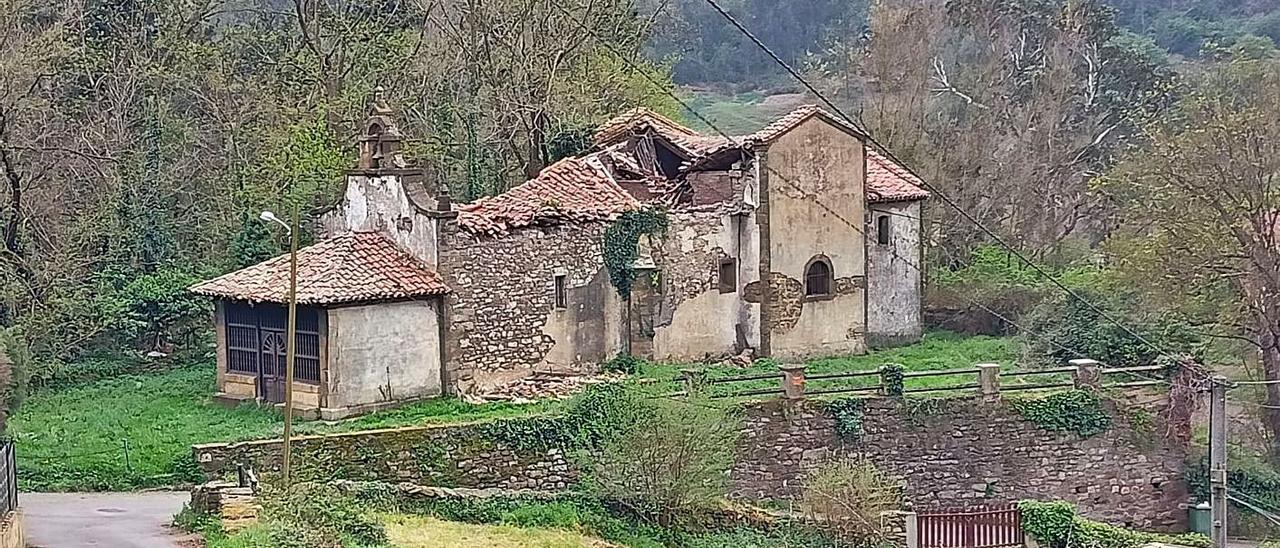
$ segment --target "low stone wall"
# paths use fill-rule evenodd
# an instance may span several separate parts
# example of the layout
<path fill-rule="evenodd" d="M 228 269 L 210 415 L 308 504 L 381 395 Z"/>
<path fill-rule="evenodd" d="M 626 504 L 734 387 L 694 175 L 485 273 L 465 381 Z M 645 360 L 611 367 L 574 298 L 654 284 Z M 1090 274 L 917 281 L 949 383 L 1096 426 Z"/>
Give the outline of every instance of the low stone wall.
<path fill-rule="evenodd" d="M 20 510 L 16 512 L 12 512 L 0 519 L 0 548 L 22 548 L 26 546 L 24 533 L 23 518 Z"/>
<path fill-rule="evenodd" d="M 293 444 L 294 477 L 304 481 L 353 480 L 381 480 L 451 487 L 478 488 L 562 490 L 574 481 L 575 474 L 561 450 L 522 450 L 494 441 L 480 424 L 411 427 L 294 438 Z M 220 479 L 235 473 L 238 465 L 248 465 L 260 474 L 279 473 L 282 450 L 280 439 L 246 442 L 193 445 L 193 456 L 209 480 Z"/>
<path fill-rule="evenodd" d="M 742 499 L 785 498 L 799 493 L 808 474 L 822 463 L 845 456 L 865 456 L 886 472 L 904 478 L 907 498 L 917 509 L 974 504 L 999 504 L 1027 498 L 1065 500 L 1077 505 L 1083 516 L 1144 529 L 1179 529 L 1186 520 L 1187 487 L 1183 478 L 1185 453 L 1156 436 L 1136 434 L 1120 412 L 1109 430 L 1084 440 L 1075 434 L 1053 433 L 1026 421 L 1006 405 L 974 399 L 948 399 L 945 408 L 927 412 L 889 399 L 867 399 L 861 415 L 862 435 L 856 440 L 840 439 L 835 421 L 823 403 L 809 400 L 764 402 L 746 406 L 743 434 L 732 474 L 733 494 Z M 314 480 L 374 480 L 460 488 L 562 490 L 574 483 L 576 475 L 561 449 L 528 450 L 502 442 L 491 422 L 461 425 L 414 427 L 297 438 L 295 442 L 295 478 Z M 251 464 L 260 474 L 279 470 L 280 444 L 279 440 L 194 446 L 194 456 L 211 480 L 233 474 L 238 463 Z"/>
<path fill-rule="evenodd" d="M 736 465 L 732 474 L 735 495 L 749 499 L 768 498 L 798 494 L 807 474 L 824 462 L 843 456 L 868 458 L 887 473 L 904 478 L 906 498 L 918 508 L 1007 503 L 1022 499 L 1057 499 L 1075 503 L 1082 514 L 1094 519 L 1146 529 L 1179 529 L 1185 525 L 1188 495 L 1183 473 L 1185 466 L 1185 451 L 1152 436 L 1137 435 L 1121 416 L 1106 432 L 1084 439 L 1072 434 L 1050 432 L 1026 421 L 1004 404 L 984 404 L 979 398 L 949 400 L 943 411 L 915 417 L 898 403 L 887 399 L 868 399 L 862 414 L 862 436 L 856 441 L 841 440 L 836 431 L 836 422 L 820 403 L 775 401 L 749 407 Z"/>

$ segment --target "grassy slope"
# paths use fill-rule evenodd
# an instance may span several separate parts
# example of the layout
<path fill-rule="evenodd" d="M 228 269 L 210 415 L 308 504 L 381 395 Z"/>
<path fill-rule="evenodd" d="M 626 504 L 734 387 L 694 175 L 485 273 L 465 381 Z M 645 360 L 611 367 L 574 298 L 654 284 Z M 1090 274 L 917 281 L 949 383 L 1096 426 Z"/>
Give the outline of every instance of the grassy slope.
<path fill-rule="evenodd" d="M 807 374 L 874 370 L 887 363 L 902 364 L 906 371 L 953 369 L 973 370 L 977 363 L 998 363 L 1006 370 L 1017 368 L 1020 347 L 1016 339 L 981 336 L 969 337 L 948 332 L 934 331 L 926 334 L 921 343 L 905 347 L 873 351 L 865 355 L 815 360 L 808 363 Z M 749 367 L 743 368 L 717 366 L 706 369 L 708 378 L 715 378 L 779 372 L 776 366 L 764 360 Z M 907 389 L 926 387 L 952 386 L 977 382 L 974 375 L 953 376 L 906 379 L 904 384 Z M 840 387 L 876 386 L 879 381 L 875 375 L 855 379 L 829 380 L 811 380 L 806 383 L 809 390 L 819 390 Z M 716 394 L 734 391 L 775 387 L 779 384 L 776 379 L 711 386 L 711 393 Z M 645 374 L 660 379 L 671 379 L 678 376 L 681 365 L 652 365 Z M 679 388 L 675 383 L 668 383 L 672 391 Z M 1046 377 L 1036 377 L 1036 382 L 1043 382 Z M 1006 379 L 1007 385 L 1018 381 Z"/>
<path fill-rule="evenodd" d="M 209 364 L 147 375 L 130 375 L 55 392 L 46 391 L 31 395 L 9 422 L 9 433 L 17 439 L 23 490 L 119 490 L 177 484 L 184 479 L 174 465 L 189 462 L 190 444 L 263 438 L 280 434 L 279 413 L 249 405 L 233 410 L 213 403 L 214 371 Z M 1012 368 L 1019 348 L 1015 340 L 986 337 L 964 337 L 947 333 L 929 333 L 921 344 L 852 357 L 812 361 L 810 373 L 874 369 L 885 363 L 902 363 L 909 370 L 968 368 L 979 362 L 995 362 Z M 299 433 L 320 433 L 475 420 L 553 411 L 565 405 L 563 401 L 523 405 L 499 403 L 474 405 L 451 399 L 436 399 L 333 424 L 306 422 L 297 425 Z M 707 369 L 709 377 L 776 372 L 777 368 L 763 363 L 747 368 L 714 366 Z M 643 376 L 666 381 L 663 385 L 673 390 L 680 365 L 650 365 Z M 950 385 L 975 382 L 972 376 L 908 380 L 907 387 Z M 722 391 L 777 387 L 776 379 L 716 386 Z M 840 382 L 814 380 L 809 385 L 812 391 L 837 386 Z M 867 376 L 847 385 L 871 385 L 878 380 Z M 125 457 L 124 440 L 129 440 L 128 461 Z"/>
<path fill-rule="evenodd" d="M 394 545 L 404 548 L 442 548 L 460 546 L 483 546 L 497 548 L 592 548 L 612 545 L 576 532 L 552 529 L 530 529 L 504 525 L 477 525 L 446 521 L 428 517 L 393 515 L 385 518 L 388 536 Z"/>
<path fill-rule="evenodd" d="M 23 490 L 113 490 L 168 485 L 183 479 L 175 475 L 175 464 L 186 461 L 193 443 L 253 439 L 278 435 L 282 429 L 278 412 L 250 405 L 232 409 L 213 403 L 214 373 L 211 364 L 147 375 L 130 375 L 65 390 L 32 394 L 8 423 L 8 433 L 17 439 Z M 299 424 L 298 431 L 305 434 L 389 427 L 410 424 L 472 420 L 550 410 L 555 403 L 521 406 L 506 404 L 471 405 L 452 399 L 437 399 L 334 424 L 312 422 Z M 124 440 L 128 440 L 128 461 L 125 457 Z"/>
<path fill-rule="evenodd" d="M 718 128 L 732 135 L 747 134 L 758 130 L 799 105 L 802 100 L 797 96 L 793 101 L 789 95 L 783 100 L 766 101 L 761 93 L 746 93 L 734 95 L 728 95 L 706 91 L 685 92 L 685 99 L 695 111 L 712 122 Z M 714 130 L 692 114 L 686 114 L 685 119 L 692 129 L 710 134 L 715 134 Z"/>

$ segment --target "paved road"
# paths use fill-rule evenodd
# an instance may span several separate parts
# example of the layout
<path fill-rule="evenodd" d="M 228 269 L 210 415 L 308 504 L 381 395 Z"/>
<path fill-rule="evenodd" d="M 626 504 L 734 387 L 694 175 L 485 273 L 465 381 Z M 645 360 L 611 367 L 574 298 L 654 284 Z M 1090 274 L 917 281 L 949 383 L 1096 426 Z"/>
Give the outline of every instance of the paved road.
<path fill-rule="evenodd" d="M 190 496 L 184 492 L 155 492 L 151 493 L 22 493 L 20 499 L 28 546 L 35 548 L 78 548 L 99 547 L 122 548 L 171 548 L 179 546 L 173 532 L 166 527 Z"/>

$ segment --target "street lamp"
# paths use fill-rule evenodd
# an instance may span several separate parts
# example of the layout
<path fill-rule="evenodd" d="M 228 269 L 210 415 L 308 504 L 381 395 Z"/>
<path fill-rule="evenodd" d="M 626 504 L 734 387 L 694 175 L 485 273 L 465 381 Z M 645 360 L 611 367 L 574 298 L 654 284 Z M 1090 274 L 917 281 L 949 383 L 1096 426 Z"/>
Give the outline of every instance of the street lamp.
<path fill-rule="evenodd" d="M 285 390 L 284 403 L 284 421 L 282 467 L 282 483 L 287 490 L 290 485 L 290 466 L 293 402 L 292 398 L 295 364 L 296 315 L 297 301 L 297 284 L 298 210 L 294 207 L 292 225 L 287 224 L 271 211 L 262 211 L 259 218 L 266 222 L 273 222 L 284 227 L 290 237 L 290 264 L 286 342 Z"/>

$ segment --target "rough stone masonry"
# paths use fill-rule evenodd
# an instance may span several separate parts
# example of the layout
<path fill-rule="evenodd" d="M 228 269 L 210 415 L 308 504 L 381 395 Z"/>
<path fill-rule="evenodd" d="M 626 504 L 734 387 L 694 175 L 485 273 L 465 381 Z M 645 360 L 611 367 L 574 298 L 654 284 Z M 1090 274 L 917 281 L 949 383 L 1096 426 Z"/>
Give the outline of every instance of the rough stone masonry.
<path fill-rule="evenodd" d="M 906 498 L 918 509 L 1004 503 L 1024 499 L 1063 500 L 1074 503 L 1085 517 L 1150 530 L 1179 530 L 1185 524 L 1188 493 L 1184 478 L 1185 449 L 1137 432 L 1120 418 L 1105 432 L 1084 440 L 1075 434 L 1050 432 L 1024 420 L 1004 404 L 984 404 L 980 398 L 948 399 L 944 410 L 914 417 L 909 407 L 886 398 L 867 400 L 862 419 L 862 436 L 855 441 L 842 440 L 836 433 L 836 422 L 820 403 L 775 401 L 748 407 L 737 463 L 732 473 L 735 496 L 756 500 L 798 494 L 807 474 L 823 463 L 842 456 L 867 458 L 884 472 L 904 478 Z"/>
<path fill-rule="evenodd" d="M 845 456 L 869 458 L 877 467 L 904 480 L 906 498 L 918 509 L 1012 502 L 1021 499 L 1064 500 L 1075 504 L 1086 517 L 1142 529 L 1183 530 L 1188 495 L 1184 477 L 1185 449 L 1167 440 L 1138 432 L 1119 416 L 1108 431 L 1086 439 L 1073 434 L 1051 432 L 1023 419 L 1005 405 L 974 398 L 947 399 L 945 407 L 925 413 L 911 405 L 885 398 L 865 399 L 860 438 L 846 441 L 836 433 L 836 422 L 820 402 L 809 400 L 760 402 L 747 405 L 735 466 L 731 472 L 733 495 L 745 499 L 776 499 L 797 496 L 808 474 L 823 463 Z M 577 476 L 563 451 L 518 449 L 486 436 L 493 428 L 482 424 L 414 427 L 305 437 L 296 440 L 297 477 L 321 480 L 341 479 L 390 481 L 447 487 L 562 490 L 572 485 Z M 211 480 L 234 472 L 238 464 L 245 463 L 264 473 L 279 468 L 279 440 L 193 446 L 194 457 Z"/>

